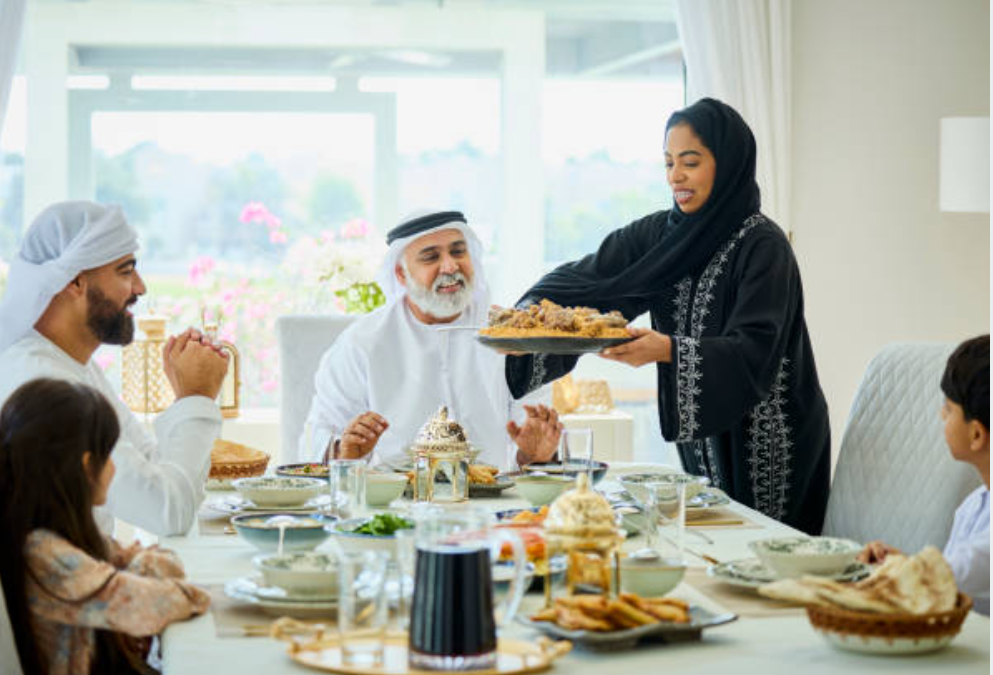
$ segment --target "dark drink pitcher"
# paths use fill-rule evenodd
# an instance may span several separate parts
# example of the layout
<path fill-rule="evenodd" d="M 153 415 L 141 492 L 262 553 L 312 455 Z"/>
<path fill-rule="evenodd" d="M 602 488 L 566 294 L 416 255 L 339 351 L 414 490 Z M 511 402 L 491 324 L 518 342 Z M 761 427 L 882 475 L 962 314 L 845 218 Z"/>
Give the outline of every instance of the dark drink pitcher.
<path fill-rule="evenodd" d="M 453 508 L 433 512 L 429 518 L 418 520 L 415 537 L 415 580 L 409 628 L 409 664 L 413 669 L 455 671 L 493 668 L 496 664 L 497 626 L 509 620 L 516 612 L 524 592 L 525 560 L 523 544 L 517 536 L 506 530 L 490 529 L 491 517 L 485 510 L 469 507 Z M 504 542 L 509 542 L 513 548 L 515 573 L 507 596 L 499 608 L 494 608 L 491 566 Z"/>

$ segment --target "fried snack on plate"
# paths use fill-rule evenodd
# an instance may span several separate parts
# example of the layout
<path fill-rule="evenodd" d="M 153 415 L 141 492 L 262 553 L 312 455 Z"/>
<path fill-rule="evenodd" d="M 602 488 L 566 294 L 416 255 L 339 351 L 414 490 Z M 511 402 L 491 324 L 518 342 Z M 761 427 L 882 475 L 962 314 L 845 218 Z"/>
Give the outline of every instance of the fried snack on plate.
<path fill-rule="evenodd" d="M 499 468 L 486 465 L 468 465 L 468 478 L 470 483 L 481 484 L 495 484 L 496 480 L 495 476 L 499 473 Z"/>
<path fill-rule="evenodd" d="M 600 595 L 577 595 L 557 598 L 552 608 L 543 609 L 530 617 L 534 621 L 553 622 L 563 628 L 572 630 L 611 631 L 628 629 L 661 622 L 689 623 L 688 603 L 667 598 L 642 598 L 636 595 L 626 593 L 612 600 Z"/>
<path fill-rule="evenodd" d="M 690 619 L 688 611 L 689 607 L 685 601 L 669 598 L 643 598 L 633 593 L 620 593 L 620 599 L 658 620 L 679 623 L 688 623 Z"/>
<path fill-rule="evenodd" d="M 556 623 L 561 627 L 572 630 L 587 630 L 605 632 L 613 630 L 614 628 L 613 624 L 606 620 L 594 618 L 587 615 L 581 610 L 577 609 L 572 609 L 562 606 L 558 606 L 557 610 Z"/>

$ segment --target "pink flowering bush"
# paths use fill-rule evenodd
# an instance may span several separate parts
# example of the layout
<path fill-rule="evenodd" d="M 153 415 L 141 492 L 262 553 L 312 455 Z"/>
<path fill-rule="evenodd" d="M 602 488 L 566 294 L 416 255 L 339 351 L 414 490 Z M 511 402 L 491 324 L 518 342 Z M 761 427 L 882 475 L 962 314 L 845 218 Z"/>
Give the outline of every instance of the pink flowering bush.
<path fill-rule="evenodd" d="M 353 219 L 343 224 L 338 231 L 327 230 L 314 237 L 305 236 L 293 237 L 278 218 L 260 202 L 249 202 L 242 210 L 239 219 L 244 226 L 260 226 L 258 237 L 283 246 L 281 259 L 248 264 L 236 263 L 199 255 L 190 265 L 182 293 L 167 294 L 150 292 L 149 299 L 156 312 L 168 316 L 170 333 L 190 326 L 202 327 L 204 320 L 218 325 L 218 337 L 235 345 L 241 354 L 242 407 L 276 406 L 279 380 L 275 325 L 277 315 L 297 313 L 366 313 L 383 304 L 386 300 L 374 278 L 386 249 L 368 241 L 369 227 L 365 220 Z"/>

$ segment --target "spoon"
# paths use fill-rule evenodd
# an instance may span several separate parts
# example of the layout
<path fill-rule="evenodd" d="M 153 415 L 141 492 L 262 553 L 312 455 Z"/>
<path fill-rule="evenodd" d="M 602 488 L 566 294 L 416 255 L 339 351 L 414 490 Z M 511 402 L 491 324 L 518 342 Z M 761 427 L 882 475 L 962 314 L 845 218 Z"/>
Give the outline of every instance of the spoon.
<path fill-rule="evenodd" d="M 271 517 L 266 520 L 266 526 L 270 527 L 274 526 L 279 528 L 279 538 L 277 552 L 277 556 L 283 556 L 283 546 L 286 527 L 293 523 L 295 519 L 291 516 L 283 515 L 277 515 Z"/>

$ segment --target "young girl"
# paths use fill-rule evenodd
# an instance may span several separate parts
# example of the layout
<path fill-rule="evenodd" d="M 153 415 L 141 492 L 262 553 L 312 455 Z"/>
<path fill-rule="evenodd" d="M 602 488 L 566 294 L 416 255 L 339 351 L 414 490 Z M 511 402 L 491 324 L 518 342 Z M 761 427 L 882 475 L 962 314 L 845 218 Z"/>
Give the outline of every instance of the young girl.
<path fill-rule="evenodd" d="M 124 547 L 101 535 L 92 515 L 93 506 L 104 504 L 115 469 L 110 453 L 120 434 L 116 413 L 101 393 L 87 386 L 47 378 L 30 381 L 14 392 L 0 411 L 0 555 L 0 577 L 23 671 L 27 675 L 41 674 L 136 673 L 154 672 L 145 661 L 150 640 L 170 623 L 204 612 L 209 603 L 208 593 L 184 581 L 183 566 L 173 553 L 158 548 Z"/>

